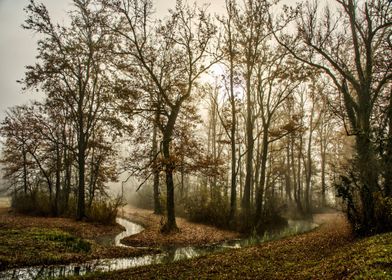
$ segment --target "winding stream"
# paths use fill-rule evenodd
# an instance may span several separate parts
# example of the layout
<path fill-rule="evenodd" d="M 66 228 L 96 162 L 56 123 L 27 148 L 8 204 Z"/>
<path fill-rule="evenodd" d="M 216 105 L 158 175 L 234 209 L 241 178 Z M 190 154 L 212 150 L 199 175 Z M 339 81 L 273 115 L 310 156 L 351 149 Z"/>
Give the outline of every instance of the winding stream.
<path fill-rule="evenodd" d="M 64 265 L 36 266 L 30 267 L 11 269 L 0 272 L 0 279 L 21 279 L 26 280 L 44 278 L 54 278 L 63 276 L 82 275 L 97 271 L 105 272 L 118 270 L 147 265 L 172 262 L 184 259 L 188 259 L 208 254 L 222 251 L 230 249 L 234 249 L 262 243 L 267 241 L 282 238 L 291 235 L 305 232 L 315 228 L 319 225 L 309 221 L 299 220 L 300 221 L 288 220 L 288 226 L 279 232 L 267 233 L 264 236 L 256 238 L 252 237 L 244 239 L 240 239 L 209 245 L 197 247 L 195 246 L 167 248 L 163 249 L 161 254 L 150 254 L 137 257 L 104 259 L 97 259 L 81 263 L 75 263 Z M 116 246 L 125 246 L 120 241 L 124 238 L 141 232 L 144 228 L 139 225 L 122 218 L 115 219 L 120 225 L 124 226 L 126 230 L 116 236 L 114 241 Z"/>

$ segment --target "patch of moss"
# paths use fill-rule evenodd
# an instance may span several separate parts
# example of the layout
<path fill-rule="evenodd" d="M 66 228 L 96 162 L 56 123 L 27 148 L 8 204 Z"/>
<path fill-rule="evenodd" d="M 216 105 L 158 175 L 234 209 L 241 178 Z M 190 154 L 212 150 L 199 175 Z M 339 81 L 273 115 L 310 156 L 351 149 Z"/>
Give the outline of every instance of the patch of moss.
<path fill-rule="evenodd" d="M 52 242 L 59 246 L 64 248 L 73 252 L 89 252 L 91 248 L 91 244 L 81 239 L 71 235 L 65 232 L 57 230 L 44 230 L 46 231 L 38 230 L 34 230 L 32 233 L 33 238 L 41 242 Z"/>

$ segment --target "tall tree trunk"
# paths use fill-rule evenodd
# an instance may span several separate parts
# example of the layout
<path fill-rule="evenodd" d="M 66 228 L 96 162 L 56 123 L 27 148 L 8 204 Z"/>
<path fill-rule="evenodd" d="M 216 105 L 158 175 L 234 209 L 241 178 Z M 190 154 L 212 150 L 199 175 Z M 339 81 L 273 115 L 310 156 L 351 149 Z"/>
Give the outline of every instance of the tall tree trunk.
<path fill-rule="evenodd" d="M 77 220 L 81 220 L 86 217 L 85 216 L 85 157 L 86 147 L 84 133 L 80 131 L 78 142 L 78 189 L 77 210 Z"/>
<path fill-rule="evenodd" d="M 268 154 L 268 148 L 269 144 L 268 139 L 268 128 L 264 126 L 263 131 L 262 153 L 261 159 L 260 174 L 259 186 L 257 190 L 256 201 L 256 206 L 255 225 L 260 226 L 263 209 L 263 204 L 265 187 L 266 177 L 266 173 Z"/>
<path fill-rule="evenodd" d="M 363 225 L 367 230 L 373 228 L 375 220 L 374 215 L 374 193 L 377 188 L 377 171 L 375 165 L 375 160 L 373 152 L 373 148 L 369 138 L 365 135 L 358 135 L 356 139 L 357 150 L 358 154 L 358 162 L 361 179 L 363 185 L 360 192 L 361 199 L 362 205 L 362 211 Z"/>
<path fill-rule="evenodd" d="M 322 207 L 325 207 L 326 205 L 326 182 L 325 178 L 326 160 L 326 144 L 323 138 L 324 138 L 324 133 L 322 133 L 320 141 L 320 145 L 321 157 L 320 155 L 321 161 L 321 189 L 322 203 Z M 320 128 L 323 130 L 324 130 L 324 128 Z"/>
<path fill-rule="evenodd" d="M 296 203 L 297 205 L 298 203 L 298 199 L 299 199 L 297 194 L 297 171 L 295 163 L 294 148 L 295 142 L 294 138 L 294 134 L 291 134 L 290 141 L 290 147 L 291 165 L 291 169 L 293 181 L 293 187 L 294 199 Z"/>
<path fill-rule="evenodd" d="M 362 90 L 357 91 L 358 97 L 358 102 L 355 106 L 350 96 L 350 90 L 345 81 L 342 82 L 342 90 L 344 97 L 344 101 L 350 122 L 353 129 L 357 132 L 356 137 L 356 142 L 357 162 L 361 187 L 360 192 L 362 216 L 361 224 L 364 231 L 369 232 L 374 229 L 374 226 L 377 221 L 374 216 L 375 212 L 374 205 L 374 193 L 378 187 L 378 177 L 379 173 L 373 145 L 371 141 L 371 128 L 370 119 L 372 112 L 371 94 L 370 83 L 360 89 Z"/>
<path fill-rule="evenodd" d="M 234 92 L 234 53 L 232 41 L 232 36 L 230 27 L 230 21 L 229 24 L 229 41 L 230 63 L 230 92 L 231 114 L 231 122 L 232 120 L 230 134 L 231 156 L 231 185 L 230 202 L 230 206 L 229 221 L 233 221 L 236 213 L 237 203 L 237 187 L 236 189 L 237 182 L 236 175 L 237 177 L 236 162 L 237 161 L 236 154 L 236 133 L 237 128 L 236 111 L 236 104 Z"/>
<path fill-rule="evenodd" d="M 240 196 L 239 198 L 242 203 L 243 199 L 243 165 L 241 155 L 241 145 L 239 145 L 238 148 L 238 168 L 239 176 L 238 178 L 240 190 L 239 191 Z M 239 133 L 237 130 L 237 137 Z"/>
<path fill-rule="evenodd" d="M 23 143 L 22 147 L 23 165 L 23 188 L 25 196 L 27 194 L 28 186 L 28 177 L 27 160 L 27 153 L 25 149 L 25 144 Z"/>
<path fill-rule="evenodd" d="M 63 154 L 63 159 L 65 172 L 64 179 L 63 194 L 64 192 L 64 210 L 68 209 L 69 200 L 69 196 L 71 192 L 71 187 L 72 169 L 72 165 L 70 155 L 69 156 L 70 152 L 66 147 L 68 145 L 64 145 Z M 64 129 L 63 134 L 63 142 L 67 144 L 67 138 Z"/>
<path fill-rule="evenodd" d="M 217 122 L 216 111 L 216 107 L 212 105 L 212 110 L 210 118 L 211 136 L 211 140 L 212 152 L 213 162 L 216 162 L 217 158 L 217 143 L 216 134 L 217 136 L 216 130 Z M 218 200 L 220 195 L 218 190 L 217 187 L 217 176 L 215 172 L 214 171 L 212 178 L 210 182 L 211 194 L 211 199 L 212 201 L 216 201 Z M 214 95 L 213 99 L 214 98 L 216 98 L 215 93 L 213 93 Z"/>
<path fill-rule="evenodd" d="M 226 0 L 227 18 L 227 39 L 229 67 L 230 98 L 231 112 L 230 146 L 231 150 L 231 176 L 230 185 L 231 183 L 229 221 L 233 221 L 235 217 L 237 209 L 237 182 L 238 168 L 240 173 L 239 179 L 240 189 L 240 200 L 242 200 L 242 187 L 241 164 L 240 160 L 241 156 L 240 146 L 238 147 L 238 157 L 239 161 L 237 164 L 237 156 L 236 151 L 237 147 L 236 142 L 238 132 L 237 127 L 236 99 L 234 89 L 235 68 L 236 54 L 236 49 L 237 45 L 235 35 L 236 26 L 235 28 L 236 17 L 238 16 L 238 10 L 235 9 L 236 5 L 235 1 L 230 0 Z"/>
<path fill-rule="evenodd" d="M 60 196 L 61 180 L 61 153 L 60 149 L 59 144 L 56 144 L 56 173 L 55 192 L 54 210 L 54 214 L 56 217 L 59 213 L 59 200 Z"/>
<path fill-rule="evenodd" d="M 231 134 L 230 132 L 231 137 L 230 141 L 231 147 L 231 183 L 230 202 L 230 206 L 229 221 L 233 221 L 236 213 L 237 203 L 237 190 L 236 186 L 237 182 L 236 175 L 237 177 L 236 162 L 237 161 L 236 154 L 236 117 L 234 95 L 231 104 L 232 121 Z M 231 83 L 233 83 L 232 79 L 233 79 L 231 76 Z"/>
<path fill-rule="evenodd" d="M 251 205 L 255 205 L 255 203 L 257 200 L 256 196 L 257 196 L 258 187 L 260 182 L 260 176 L 261 160 L 262 152 L 259 150 L 262 149 L 260 142 L 260 137 L 257 137 L 257 139 L 255 153 L 254 171 L 253 182 L 251 190 Z M 257 126 L 257 131 L 259 131 Z"/>
<path fill-rule="evenodd" d="M 171 136 L 167 135 L 164 135 L 162 145 L 163 153 L 165 160 L 166 188 L 167 186 L 167 222 L 162 230 L 165 232 L 169 232 L 177 228 L 175 217 L 174 191 L 173 173 L 174 167 L 175 167 L 170 155 L 170 146 Z"/>
<path fill-rule="evenodd" d="M 167 198 L 166 196 L 167 210 L 167 219 L 166 223 L 161 230 L 163 232 L 170 232 L 174 230 L 178 230 L 176 223 L 175 212 L 174 189 L 173 172 L 175 168 L 175 163 L 171 157 L 170 148 L 172 137 L 174 130 L 174 126 L 176 122 L 180 109 L 182 101 L 178 101 L 172 108 L 171 114 L 169 115 L 166 126 L 162 127 L 163 128 L 162 135 L 163 133 L 162 145 L 162 149 L 164 158 L 164 162 L 166 178 Z"/>
<path fill-rule="evenodd" d="M 290 203 L 293 200 L 292 195 L 291 184 L 290 167 L 291 169 L 290 160 L 290 149 L 289 140 L 288 140 L 286 148 L 286 159 L 285 178 L 285 189 L 286 195 Z"/>
<path fill-rule="evenodd" d="M 92 205 L 95 194 L 95 176 L 96 178 L 97 174 L 95 174 L 95 163 L 97 159 L 96 160 L 95 153 L 95 148 L 94 145 L 91 149 L 90 172 L 89 177 L 90 177 L 88 186 L 87 191 L 88 189 L 88 200 L 87 205 L 88 209 L 90 209 Z M 95 138 L 94 133 L 93 131 L 92 141 L 95 142 Z"/>
<path fill-rule="evenodd" d="M 250 80 L 251 78 L 249 74 L 246 80 L 246 106 L 247 110 L 246 125 L 247 150 L 246 165 L 246 171 L 243 197 L 242 206 L 247 216 L 250 212 L 250 201 L 251 189 L 252 179 L 254 175 L 253 172 L 253 153 L 254 147 L 253 126 L 252 113 L 251 90 Z"/>
<path fill-rule="evenodd" d="M 388 132 L 387 145 L 385 157 L 384 162 L 384 195 L 387 197 L 392 197 L 392 89 L 391 89 L 389 102 L 388 115 Z"/>
<path fill-rule="evenodd" d="M 302 214 L 304 214 L 302 203 L 302 164 L 301 166 L 302 161 L 302 157 L 303 139 L 301 134 L 299 137 L 299 143 L 297 161 L 298 166 L 297 167 L 297 185 L 296 189 L 297 193 L 297 198 L 296 203 L 297 201 L 297 207 L 298 211 Z"/>
<path fill-rule="evenodd" d="M 155 120 L 153 130 L 152 144 L 153 176 L 153 186 L 154 208 L 154 213 L 157 214 L 162 214 L 162 208 L 160 200 L 160 193 L 159 186 L 160 180 L 159 175 L 160 177 L 160 172 L 159 168 L 157 164 L 158 146 L 157 139 L 157 130 L 158 130 L 157 126 L 159 122 L 160 117 L 160 113 L 157 109 L 155 116 Z"/>
<path fill-rule="evenodd" d="M 314 101 L 312 107 L 311 111 L 309 129 L 309 135 L 307 149 L 306 169 L 305 184 L 306 182 L 305 191 L 305 198 L 304 196 L 305 204 L 305 210 L 308 215 L 311 211 L 311 197 L 310 193 L 311 189 L 311 181 L 312 167 L 311 148 L 312 144 L 313 128 L 313 121 L 314 105 Z"/>

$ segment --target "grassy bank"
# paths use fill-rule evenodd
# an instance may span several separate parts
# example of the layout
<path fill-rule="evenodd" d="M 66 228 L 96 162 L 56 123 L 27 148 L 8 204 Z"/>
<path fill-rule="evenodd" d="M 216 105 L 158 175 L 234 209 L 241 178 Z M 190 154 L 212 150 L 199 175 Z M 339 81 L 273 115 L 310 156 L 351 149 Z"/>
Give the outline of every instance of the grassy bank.
<path fill-rule="evenodd" d="M 22 265 L 48 264 L 75 261 L 85 256 L 91 252 L 92 243 L 65 232 L 58 229 L 39 228 L 17 229 L 1 228 L 0 231 L 1 238 L 0 243 L 0 268 L 4 268 Z"/>
<path fill-rule="evenodd" d="M 318 216 L 319 222 L 325 223 L 318 229 L 308 233 L 243 249 L 233 250 L 227 252 L 174 263 L 143 267 L 117 272 L 96 274 L 85 277 L 82 279 L 392 279 L 392 233 L 380 235 L 363 239 L 354 239 L 347 223 L 342 215 L 329 214 Z"/>
<path fill-rule="evenodd" d="M 115 235 L 124 230 L 120 225 L 110 225 L 108 226 L 83 222 L 78 222 L 71 219 L 63 218 L 37 217 L 18 215 L 9 212 L 8 208 L 0 208 L 0 270 L 18 267 L 37 265 L 62 264 L 90 260 L 88 259 L 119 257 L 124 257 L 137 256 L 146 253 L 146 250 L 118 247 L 112 245 L 109 241 L 113 241 Z"/>

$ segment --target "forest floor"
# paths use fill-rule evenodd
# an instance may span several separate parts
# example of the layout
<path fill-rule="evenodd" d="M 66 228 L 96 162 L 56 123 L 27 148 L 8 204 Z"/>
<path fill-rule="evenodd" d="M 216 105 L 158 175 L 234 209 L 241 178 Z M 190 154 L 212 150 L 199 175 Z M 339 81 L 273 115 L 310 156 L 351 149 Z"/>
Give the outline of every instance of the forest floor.
<path fill-rule="evenodd" d="M 90 274 L 81 279 L 261 279 L 392 279 L 392 233 L 383 234 L 361 239 L 354 238 L 343 214 L 336 213 L 314 215 L 315 222 L 322 226 L 310 232 L 241 249 L 234 249 L 193 259 L 164 264 L 141 267 L 115 272 Z M 4 201 L 0 199 L 0 270 L 23 266 L 75 262 L 98 258 L 113 257 L 131 257 L 153 252 L 148 250 L 117 247 L 102 241 L 113 240 L 114 236 L 123 230 L 120 226 L 105 226 L 75 221 L 70 219 L 26 216 L 13 214 Z M 217 230 L 213 227 L 192 223 L 180 218 L 176 219 L 180 232 L 170 235 L 159 234 L 162 217 L 154 214 L 150 211 L 125 207 L 119 214 L 144 226 L 145 230 L 141 233 L 127 239 L 125 243 L 139 246 L 154 247 L 200 245 L 240 237 L 234 232 Z"/>
<path fill-rule="evenodd" d="M 149 247 L 153 248 L 162 247 L 194 246 L 210 244 L 235 239 L 241 237 L 238 232 L 222 230 L 215 227 L 206 225 L 193 223 L 181 218 L 176 218 L 176 222 L 180 231 L 170 234 L 166 234 L 160 233 L 160 228 L 164 220 L 164 216 L 155 214 L 151 211 L 127 206 L 120 211 L 120 215 L 130 220 L 143 226 L 145 230 L 135 235 L 123 239 L 122 243 L 129 246 Z"/>
<path fill-rule="evenodd" d="M 86 276 L 81 279 L 392 279 L 392 233 L 383 234 L 361 239 L 354 238 L 350 228 L 343 214 L 334 213 L 315 215 L 315 222 L 322 225 L 318 228 L 310 232 L 241 249 L 235 249 L 224 252 L 209 255 L 190 260 L 185 260 L 172 263 L 140 267 L 122 271 L 105 273 L 99 273 Z"/>
<path fill-rule="evenodd" d="M 137 256 L 157 250 L 146 250 L 133 248 L 117 247 L 112 244 L 115 236 L 124 230 L 120 225 L 101 225 L 84 222 L 78 222 L 74 220 L 66 218 L 39 217 L 20 215 L 11 212 L 7 200 L 0 197 L 0 271 L 5 269 L 24 266 L 56 264 L 62 264 L 74 262 L 81 262 L 92 259 L 103 258 L 128 257 Z"/>

